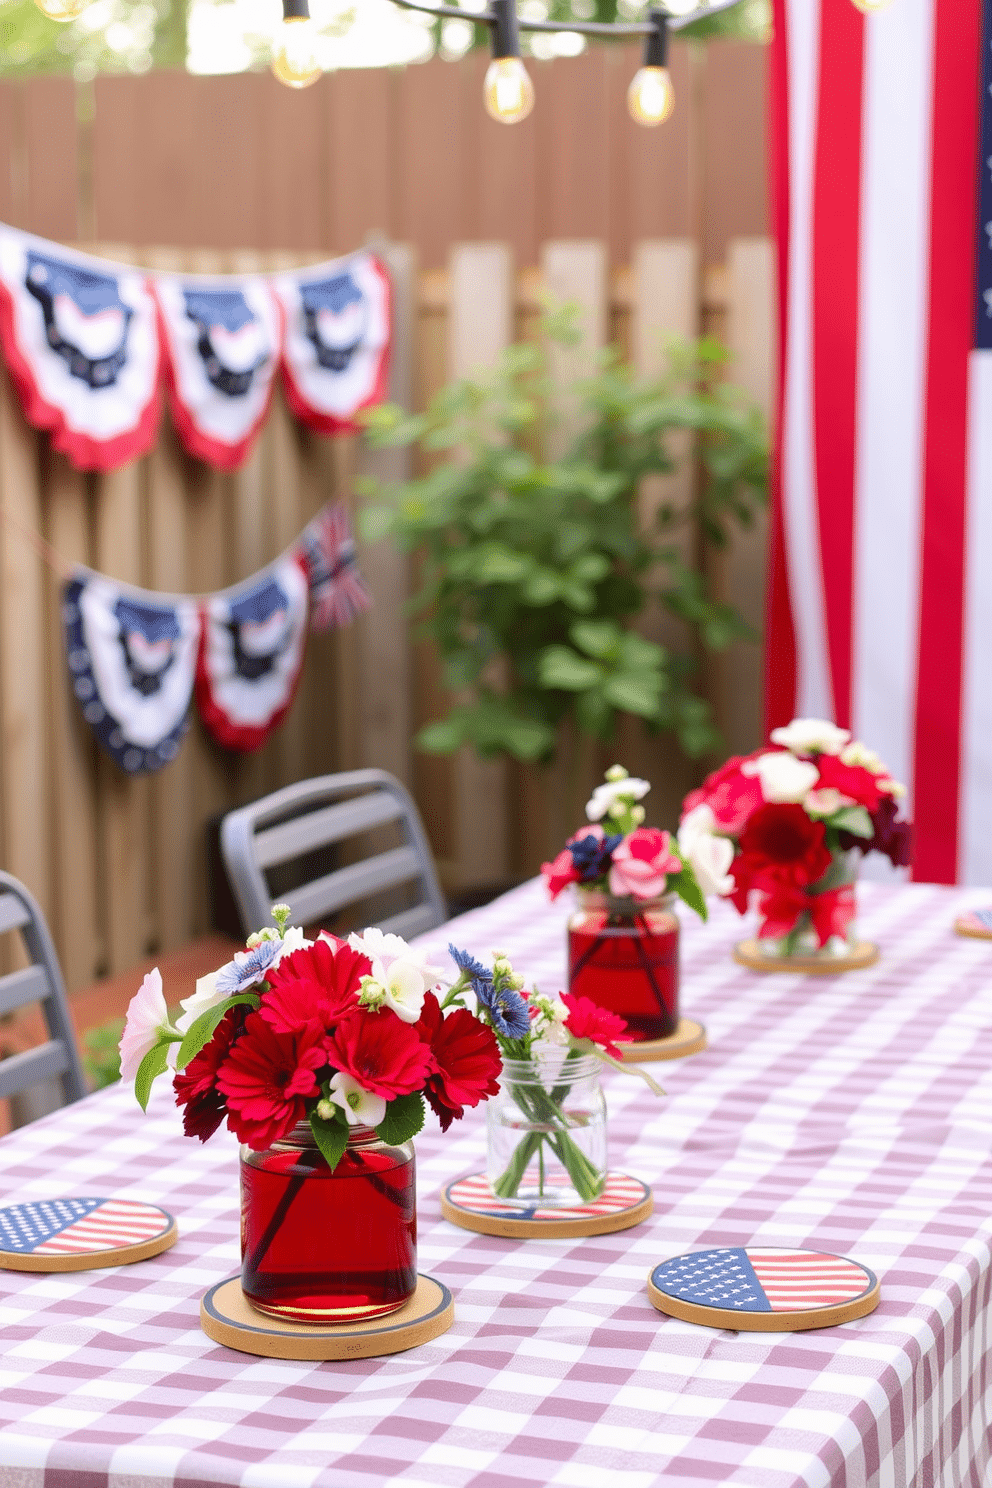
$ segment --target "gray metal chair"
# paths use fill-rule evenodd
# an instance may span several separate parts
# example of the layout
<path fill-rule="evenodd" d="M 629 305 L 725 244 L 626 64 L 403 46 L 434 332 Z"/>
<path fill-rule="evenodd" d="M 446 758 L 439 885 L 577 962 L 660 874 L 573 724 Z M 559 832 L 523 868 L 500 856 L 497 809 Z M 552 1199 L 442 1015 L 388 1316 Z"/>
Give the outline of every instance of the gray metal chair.
<path fill-rule="evenodd" d="M 25 968 L 0 977 L 0 1014 L 6 1014 L 33 1002 L 39 1003 L 50 1036 L 44 1044 L 0 1058 L 0 1098 L 11 1097 L 12 1120 L 16 1126 L 81 1098 L 87 1092 L 58 958 L 42 912 L 29 890 L 13 876 L 0 871 L 0 934 L 18 929 L 31 964 Z"/>
<path fill-rule="evenodd" d="M 424 830 L 413 800 L 398 780 L 381 770 L 368 769 L 317 778 L 294 784 L 226 815 L 220 827 L 221 851 L 246 932 L 270 923 L 273 900 L 289 904 L 292 923 L 311 927 L 352 907 L 362 912 L 347 929 L 372 924 L 408 939 L 442 923 L 448 913 Z"/>

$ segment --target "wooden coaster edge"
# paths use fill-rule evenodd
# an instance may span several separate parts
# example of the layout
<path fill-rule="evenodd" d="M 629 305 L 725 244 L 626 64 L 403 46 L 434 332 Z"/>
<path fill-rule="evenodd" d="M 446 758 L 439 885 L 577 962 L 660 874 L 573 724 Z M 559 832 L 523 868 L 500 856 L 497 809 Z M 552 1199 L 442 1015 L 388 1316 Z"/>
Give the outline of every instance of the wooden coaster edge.
<path fill-rule="evenodd" d="M 474 1212 L 452 1203 L 448 1198 L 448 1185 L 440 1191 L 442 1217 L 460 1228 L 477 1233 L 512 1239 L 565 1239 L 611 1233 L 634 1227 L 650 1216 L 654 1208 L 653 1193 L 649 1185 L 638 1179 L 646 1190 L 644 1197 L 636 1204 L 613 1213 L 573 1219 L 532 1220 Z"/>
<path fill-rule="evenodd" d="M 988 930 L 980 925 L 968 925 L 964 916 L 958 916 L 954 922 L 954 930 L 959 936 L 984 940 L 992 940 L 992 930 Z"/>
<path fill-rule="evenodd" d="M 725 1309 L 709 1308 L 677 1299 L 657 1288 L 651 1280 L 653 1269 L 648 1275 L 648 1292 L 652 1305 L 664 1315 L 709 1328 L 751 1332 L 793 1332 L 838 1326 L 867 1315 L 876 1309 L 880 1298 L 880 1282 L 877 1277 L 869 1290 L 851 1301 L 804 1312 L 754 1312 L 745 1314 Z"/>
<path fill-rule="evenodd" d="M 38 1255 L 26 1253 L 0 1251 L 0 1270 L 40 1273 L 51 1273 L 110 1268 L 134 1263 L 157 1256 L 173 1246 L 180 1236 L 175 1217 L 169 1216 L 172 1222 L 169 1228 L 160 1234 L 138 1244 L 111 1250 L 94 1252 Z"/>
<path fill-rule="evenodd" d="M 703 1051 L 709 1046 L 705 1026 L 693 1019 L 682 1017 L 674 1034 L 664 1039 L 617 1045 L 621 1050 L 621 1063 L 628 1064 L 667 1061 L 690 1056 Z"/>
<path fill-rule="evenodd" d="M 423 1283 L 437 1293 L 438 1301 L 427 1313 L 404 1324 L 401 1320 L 404 1309 L 383 1318 L 360 1328 L 342 1324 L 335 1327 L 315 1325 L 312 1330 L 279 1329 L 279 1320 L 258 1313 L 258 1327 L 254 1330 L 226 1317 L 218 1310 L 215 1299 L 230 1286 L 240 1294 L 240 1276 L 235 1276 L 217 1284 L 201 1296 L 199 1318 L 202 1331 L 213 1341 L 237 1351 L 255 1356 L 303 1362 L 339 1361 L 383 1356 L 408 1350 L 430 1341 L 448 1331 L 454 1322 L 454 1300 L 450 1288 L 433 1277 L 419 1272 L 417 1293 Z"/>
<path fill-rule="evenodd" d="M 809 975 L 829 975 L 843 971 L 865 969 L 875 964 L 879 960 L 880 950 L 877 944 L 869 941 L 858 942 L 854 951 L 845 956 L 832 957 L 827 960 L 813 956 L 793 957 L 765 956 L 760 951 L 760 942 L 752 938 L 737 943 L 733 950 L 733 959 L 748 969 L 759 972 L 782 973 Z"/>

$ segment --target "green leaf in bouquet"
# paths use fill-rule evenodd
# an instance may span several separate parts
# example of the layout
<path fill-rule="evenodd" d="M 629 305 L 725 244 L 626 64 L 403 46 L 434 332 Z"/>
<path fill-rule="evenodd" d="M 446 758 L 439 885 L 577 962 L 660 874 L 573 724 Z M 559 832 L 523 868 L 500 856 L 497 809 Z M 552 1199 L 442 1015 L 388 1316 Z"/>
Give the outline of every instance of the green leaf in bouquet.
<path fill-rule="evenodd" d="M 385 1115 L 382 1122 L 376 1127 L 376 1132 L 383 1141 L 393 1145 L 401 1144 L 413 1138 L 422 1130 L 425 1118 L 425 1108 L 423 1096 L 418 1092 L 397 1097 L 387 1103 Z"/>
<path fill-rule="evenodd" d="M 167 1069 L 169 1042 L 164 1042 L 156 1045 L 144 1056 L 138 1068 L 135 1079 L 135 1096 L 144 1112 L 147 1108 L 153 1081 Z"/>
<path fill-rule="evenodd" d="M 216 1029 L 229 1009 L 237 1005 L 250 1005 L 254 1010 L 258 1008 L 260 1000 L 257 994 L 248 992 L 236 994 L 202 1013 L 187 1030 L 179 1047 L 176 1064 L 178 1069 L 182 1070 L 199 1053 L 212 1037 Z"/>
<path fill-rule="evenodd" d="M 331 1120 L 326 1120 L 319 1116 L 316 1109 L 310 1112 L 309 1123 L 317 1146 L 332 1172 L 335 1169 L 347 1145 L 349 1132 L 349 1127 L 342 1110 Z"/>
<path fill-rule="evenodd" d="M 697 913 L 704 922 L 708 919 L 708 911 L 705 898 L 699 886 L 691 872 L 684 870 L 676 875 L 669 876 L 668 885 L 687 905 L 691 909 Z"/>
<path fill-rule="evenodd" d="M 874 836 L 874 829 L 868 812 L 865 807 L 856 805 L 841 809 L 825 820 L 827 825 L 847 832 L 862 839 L 868 840 Z"/>

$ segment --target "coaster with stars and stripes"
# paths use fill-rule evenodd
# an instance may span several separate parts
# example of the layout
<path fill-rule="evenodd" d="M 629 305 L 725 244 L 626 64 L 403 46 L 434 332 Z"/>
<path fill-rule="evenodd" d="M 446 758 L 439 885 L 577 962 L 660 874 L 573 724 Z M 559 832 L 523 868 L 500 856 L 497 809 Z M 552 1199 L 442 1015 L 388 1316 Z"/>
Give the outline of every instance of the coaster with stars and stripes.
<path fill-rule="evenodd" d="M 653 1268 L 647 1281 L 650 1300 L 658 1310 L 682 1320 L 718 1328 L 784 1332 L 837 1325 L 871 1313 L 879 1302 L 879 1281 L 868 1268 L 845 1257 L 809 1250 L 748 1246 L 703 1250 L 672 1257 Z"/>
<path fill-rule="evenodd" d="M 0 1209 L 0 1269 L 47 1272 L 82 1270 L 116 1266 L 149 1258 L 171 1247 L 179 1236 L 174 1217 L 158 1206 L 134 1200 L 71 1196 L 46 1200 L 24 1202 Z"/>
<path fill-rule="evenodd" d="M 632 1227 L 648 1217 L 654 1208 L 651 1188 L 640 1180 L 619 1172 L 609 1172 L 601 1195 L 590 1202 L 569 1207 L 550 1204 L 509 1202 L 494 1195 L 484 1173 L 473 1174 L 445 1185 L 441 1194 L 442 1216 L 460 1227 L 482 1233 L 513 1238 L 564 1238 L 607 1233 Z"/>

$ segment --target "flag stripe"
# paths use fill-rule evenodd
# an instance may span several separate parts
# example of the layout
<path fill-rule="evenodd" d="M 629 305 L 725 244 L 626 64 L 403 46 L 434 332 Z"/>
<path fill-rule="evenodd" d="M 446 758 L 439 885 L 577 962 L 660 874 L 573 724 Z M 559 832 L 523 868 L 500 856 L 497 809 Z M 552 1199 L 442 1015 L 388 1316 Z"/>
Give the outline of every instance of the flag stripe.
<path fill-rule="evenodd" d="M 812 261 L 813 287 L 813 369 L 817 515 L 828 652 L 836 721 L 846 727 L 850 723 L 851 695 L 857 332 L 859 261 L 864 18 L 848 0 L 824 0 L 820 42 L 818 109 L 814 186 Z"/>
<path fill-rule="evenodd" d="M 930 300 L 919 656 L 915 756 L 917 848 L 913 871 L 915 879 L 948 883 L 956 881 L 963 661 L 964 551 L 966 520 L 967 371 L 974 330 L 975 239 L 980 31 L 979 0 L 958 0 L 954 6 L 938 5 L 935 13 L 933 147 L 930 248 Z"/>
<path fill-rule="evenodd" d="M 808 0 L 787 0 L 789 23 L 789 229 L 790 259 L 787 306 L 785 384 L 783 416 L 782 506 L 792 614 L 797 634 L 797 708 L 802 715 L 831 717 L 833 705 L 827 657 L 822 573 L 820 563 L 813 432 L 812 363 L 812 212 L 818 84 L 819 7 Z"/>
<path fill-rule="evenodd" d="M 960 875 L 966 883 L 992 884 L 992 689 L 989 685 L 989 656 L 992 643 L 992 501 L 988 500 L 992 487 L 992 351 L 976 351 L 971 354 L 969 370 L 969 522 L 967 542 L 965 666 L 960 813 L 961 831 Z"/>

